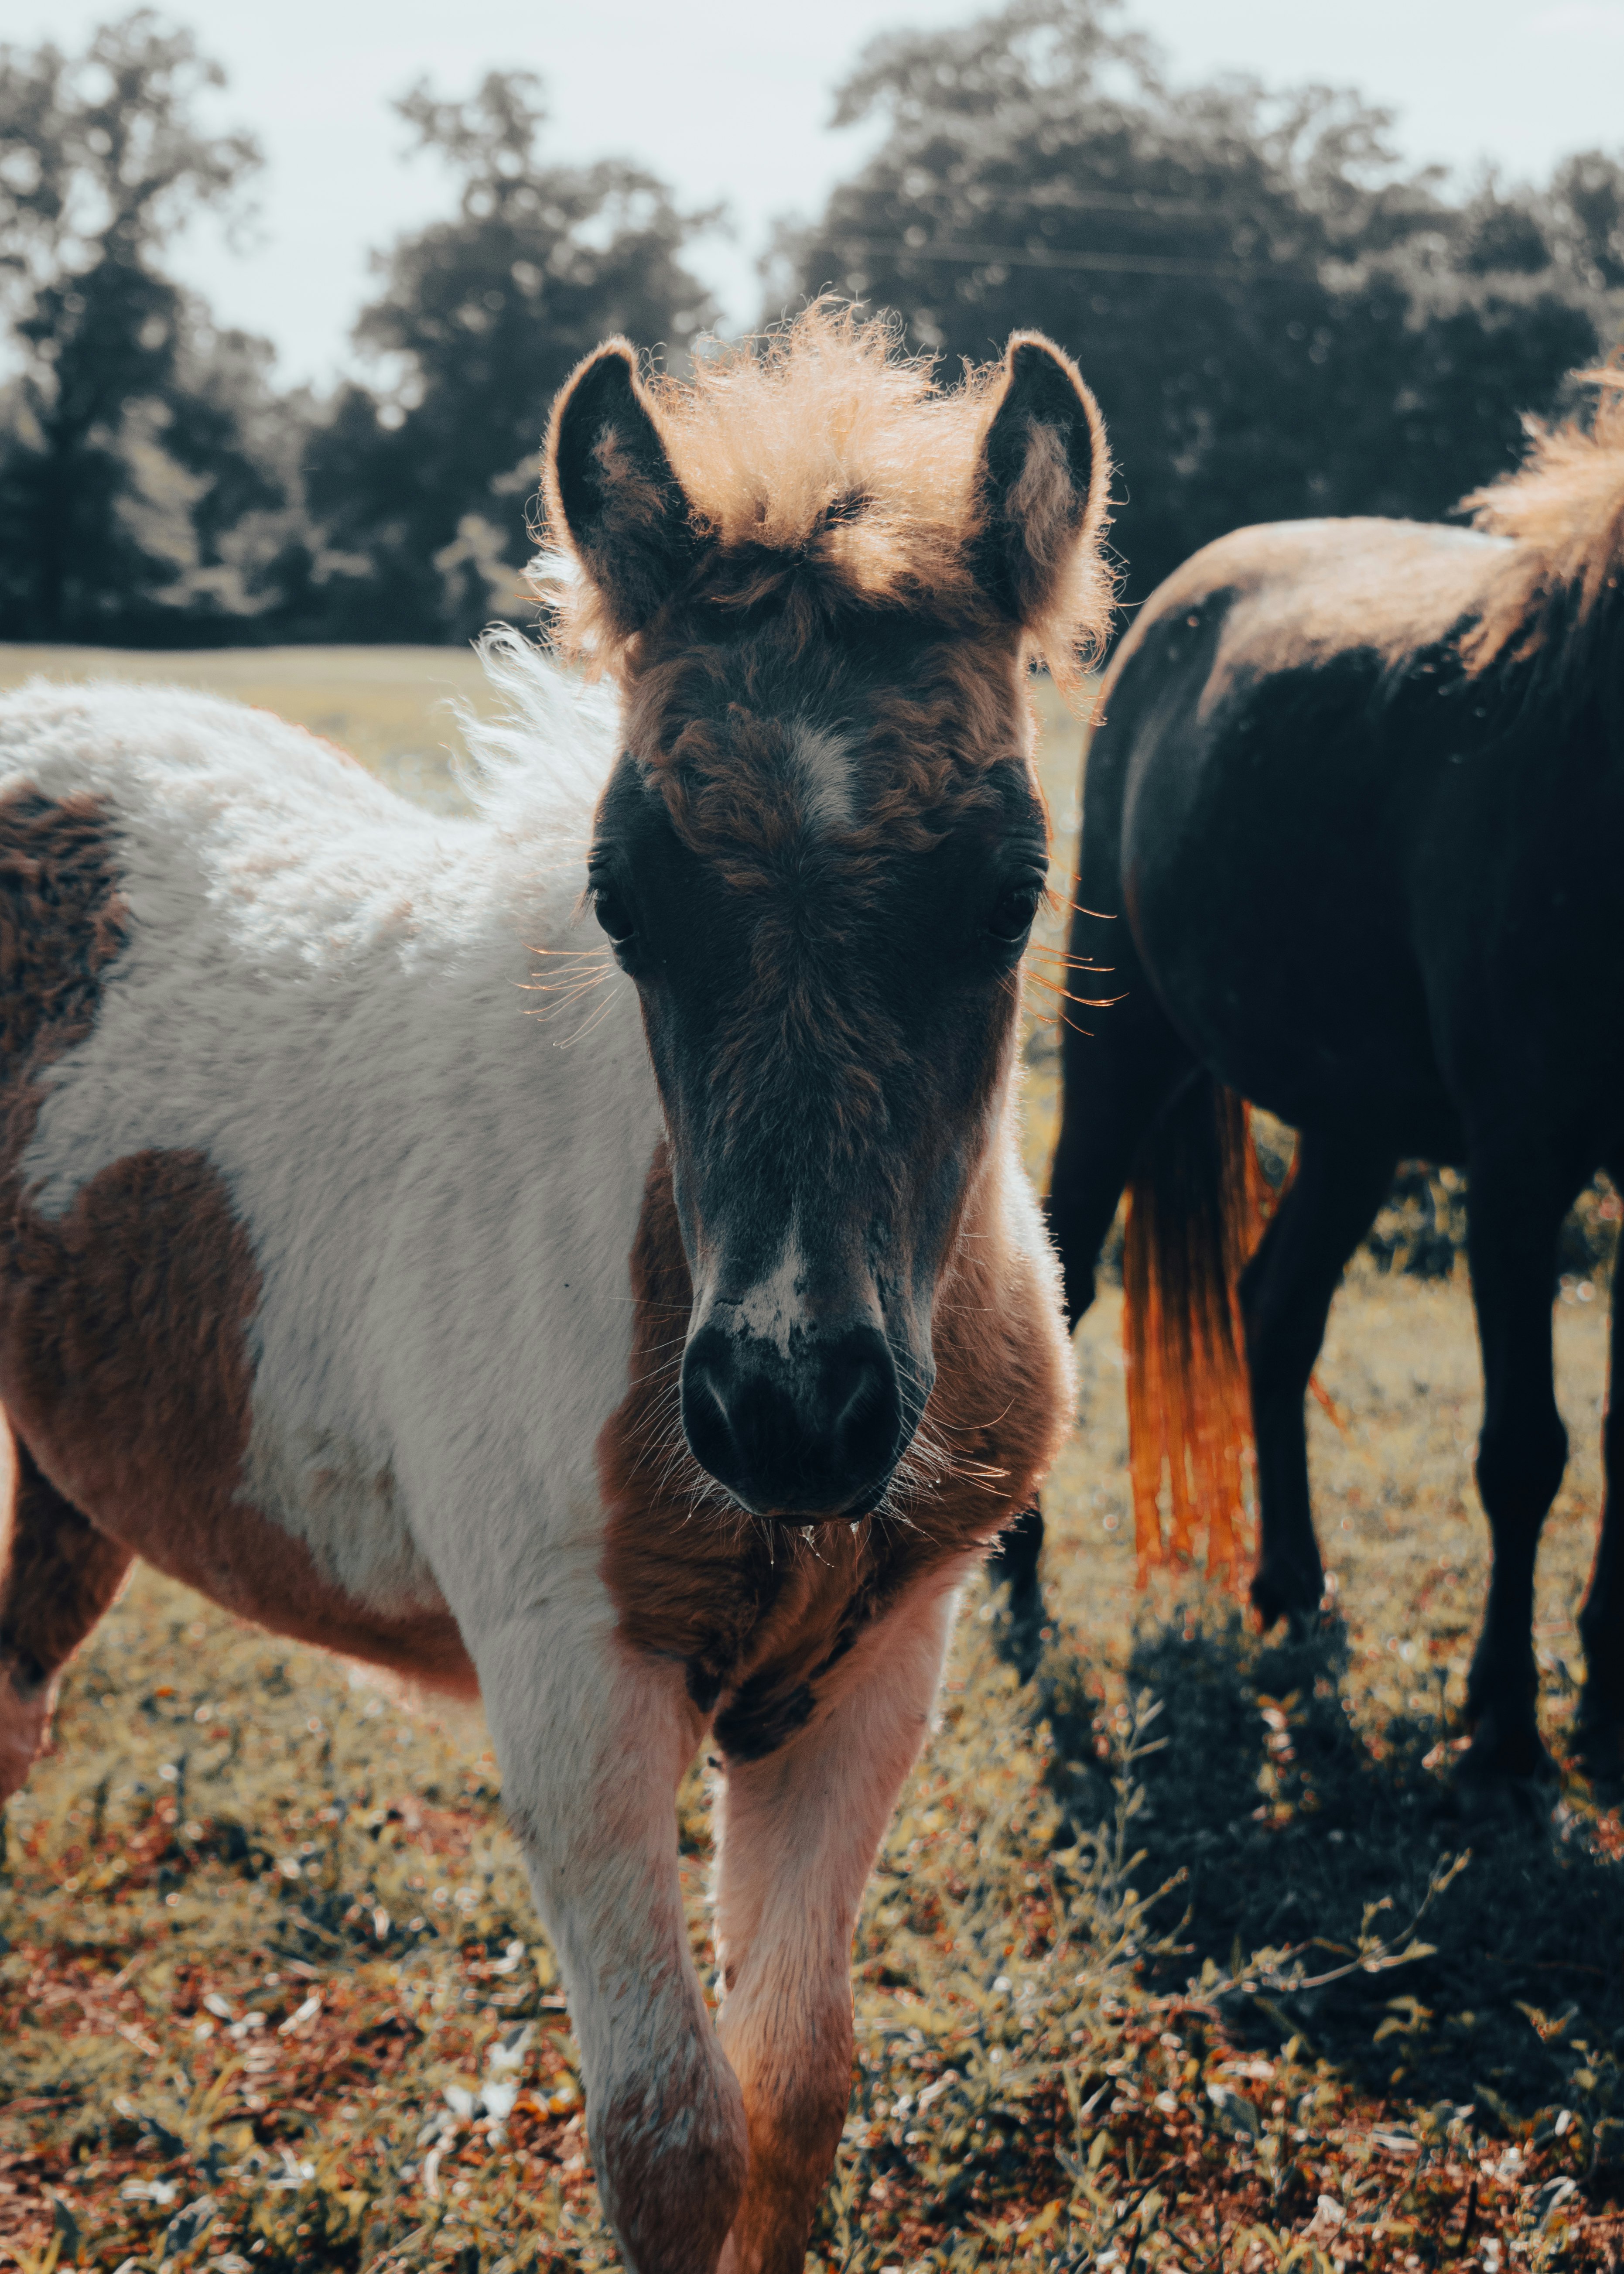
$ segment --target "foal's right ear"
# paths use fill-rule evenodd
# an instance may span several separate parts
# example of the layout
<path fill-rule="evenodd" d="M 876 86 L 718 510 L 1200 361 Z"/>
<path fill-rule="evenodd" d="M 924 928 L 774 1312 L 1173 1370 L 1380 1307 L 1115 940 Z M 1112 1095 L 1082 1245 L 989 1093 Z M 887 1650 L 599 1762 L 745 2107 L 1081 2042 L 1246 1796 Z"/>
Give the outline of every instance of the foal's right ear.
<path fill-rule="evenodd" d="M 564 532 L 620 636 L 629 636 L 645 626 L 693 564 L 698 550 L 688 506 L 637 377 L 635 351 L 624 339 L 615 339 L 598 349 L 580 365 L 560 391 L 552 413 L 545 450 L 545 479 L 549 520 Z"/>
<path fill-rule="evenodd" d="M 985 439 L 977 480 L 981 525 L 972 554 L 981 587 L 1016 621 L 1029 624 L 1050 612 L 1085 548 L 1096 552 L 1102 537 L 1110 469 L 1102 424 L 1096 403 L 1071 358 L 1041 334 L 1023 331 L 1011 336 L 1006 355 L 1003 391 Z"/>

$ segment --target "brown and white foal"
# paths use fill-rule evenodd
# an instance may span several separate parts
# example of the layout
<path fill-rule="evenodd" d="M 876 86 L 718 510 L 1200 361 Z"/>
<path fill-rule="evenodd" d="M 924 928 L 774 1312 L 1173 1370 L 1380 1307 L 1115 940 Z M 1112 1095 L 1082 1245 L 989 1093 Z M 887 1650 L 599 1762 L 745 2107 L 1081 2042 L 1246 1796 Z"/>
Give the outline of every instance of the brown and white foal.
<path fill-rule="evenodd" d="M 884 334 L 819 307 L 771 343 L 649 385 L 619 343 L 583 364 L 554 411 L 545 477 L 555 535 L 575 562 L 561 636 L 616 683 L 619 719 L 511 638 L 489 652 L 513 715 L 484 738 L 481 817 L 451 822 L 413 811 L 322 744 L 262 716 L 192 695 L 34 687 L 0 704 L 0 1387 L 20 1480 L 0 1585 L 0 1796 L 27 1773 L 57 1674 L 139 1555 L 237 1612 L 485 1703 L 511 1815 L 569 1989 L 601 2193 L 630 2265 L 646 2274 L 797 2267 L 849 2097 L 849 1938 L 865 1874 L 931 1709 L 958 1581 L 1040 1479 L 1069 1418 L 1069 1374 L 1054 1274 L 1012 1126 L 1019 961 L 1047 866 L 1024 677 L 1036 652 L 1067 674 L 1105 613 L 1098 553 L 1107 468 L 1096 411 L 1067 360 L 1035 336 L 953 393 L 889 352 Z M 725 1766 L 716 1905 L 725 2003 L 713 2029 L 688 1949 L 678 1880 L 673 1788 L 707 1734 Z M 598 1013 L 574 1048 L 528 1016 L 538 951 L 573 952 L 583 894 L 605 935 Z"/>

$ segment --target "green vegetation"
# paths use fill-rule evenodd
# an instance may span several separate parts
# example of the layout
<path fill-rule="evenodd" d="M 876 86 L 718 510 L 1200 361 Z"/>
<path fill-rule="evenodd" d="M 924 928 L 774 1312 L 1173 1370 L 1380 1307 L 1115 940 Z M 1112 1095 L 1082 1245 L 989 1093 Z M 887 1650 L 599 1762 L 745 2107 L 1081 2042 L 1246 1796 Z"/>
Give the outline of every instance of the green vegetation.
<path fill-rule="evenodd" d="M 232 211 L 261 159 L 246 134 L 207 131 L 219 73 L 191 31 L 140 7 L 96 29 L 80 51 L 0 45 L 0 517 L 15 536 L 0 556 L 0 636 L 170 647 L 233 641 L 462 639 L 492 615 L 522 620 L 542 435 L 553 395 L 579 356 L 618 331 L 683 370 L 716 312 L 690 263 L 718 215 L 680 211 L 670 187 L 621 157 L 560 164 L 550 149 L 545 87 L 528 72 L 497 71 L 452 94 L 419 83 L 392 103 L 413 144 L 448 177 L 444 215 L 375 251 L 373 292 L 351 329 L 360 372 L 324 395 L 277 385 L 272 343 L 224 328 L 166 273 L 173 236 L 202 207 Z M 828 285 L 897 316 L 911 346 L 981 362 L 1017 328 L 1040 326 L 1076 355 L 1103 407 L 1120 475 L 1115 543 L 1136 600 L 1208 538 L 1256 520 L 1350 511 L 1432 517 L 1514 462 L 1523 415 L 1566 406 L 1565 376 L 1624 335 L 1624 151 L 1569 155 L 1542 183 L 1455 188 L 1397 147 L 1391 117 L 1350 89 L 1273 87 L 1227 78 L 1182 87 L 1121 0 L 1018 0 L 972 23 L 885 36 L 855 60 L 828 56 L 840 121 L 879 120 L 883 139 L 811 222 L 780 234 L 759 320 L 771 322 Z"/>
<path fill-rule="evenodd" d="M 1524 411 L 1547 412 L 1561 399 L 1563 376 L 1624 335 L 1624 164 L 1615 151 L 1568 158 L 1537 188 L 1485 184 L 1465 197 L 1402 154 L 1390 116 L 1349 88 L 1276 87 L 1238 77 L 1180 86 L 1164 53 L 1110 0 L 1013 0 L 966 25 L 886 34 L 873 42 L 837 92 L 837 118 L 883 124 L 883 140 L 811 225 L 783 232 L 776 281 L 781 299 L 831 284 L 901 316 L 911 344 L 980 361 L 1016 327 L 1038 326 L 1071 350 L 1099 399 L 1121 478 L 1113 540 L 1138 601 L 1202 544 L 1232 528 L 1270 520 L 1352 513 L 1435 519 L 1521 456 Z"/>
<path fill-rule="evenodd" d="M 865 1903 L 855 1957 L 859 2061 L 846 2136 L 813 2245 L 822 2273 L 1302 2269 L 1615 2267 L 1624 2188 L 1624 1831 L 1614 1811 L 1570 1773 L 1555 1806 L 1460 1813 L 1447 1779 L 1487 1562 L 1470 1471 L 1479 1389 L 1462 1279 L 1386 1274 L 1361 1257 L 1334 1313 L 1310 1423 L 1320 1525 L 1348 1625 L 1314 1645 L 1266 1645 L 1189 1579 L 1135 1596 L 1116 1294 L 1108 1289 L 1079 1334 L 1079 1427 L 1048 1494 L 1052 1640 L 1034 1689 L 1022 1693 L 991 1650 L 996 1605 L 972 1591 L 928 1755 L 908 1786 Z M 69 1671 L 52 1752 L 6 1815 L 0 1917 L 0 2264 L 282 2274 L 502 2274 L 613 2264 L 590 2183 L 568 2019 L 501 1812 L 482 1730 L 440 1730 L 322 1657 L 258 1633 L 143 1572 Z M 1600 1501 L 1598 1434 L 1606 1365 L 1605 1306 L 1573 1278 L 1558 1306 L 1559 1385 L 1575 1449 L 1543 1554 L 1535 1629 L 1546 1735 L 1560 1756 L 1575 1697 L 1576 1608 Z M 401 775 L 446 733 L 427 711 L 453 659 L 393 651 L 390 676 L 344 681 L 323 654 L 181 659 L 331 732 L 337 719 Z M 683 1873 L 702 1968 L 708 1836 L 703 1761 L 680 1796 Z M 1046 768 L 1057 822 L 1074 827 L 1077 736 L 1051 716 Z M 1031 1143 L 1041 1152 L 1054 1063 L 1037 1002 L 1028 1043 Z"/>
<path fill-rule="evenodd" d="M 680 214 L 665 184 L 623 160 L 568 167 L 545 162 L 542 87 L 530 73 L 490 72 L 470 101 L 447 101 L 422 83 L 395 105 L 422 150 L 435 153 L 460 183 L 456 216 L 398 241 L 380 263 L 381 290 L 357 318 L 354 338 L 365 356 L 391 359 L 404 382 L 386 395 L 354 383 L 342 388 L 310 432 L 305 461 L 307 504 L 322 547 L 337 553 L 324 588 L 306 593 L 303 609 L 318 637 L 468 637 L 496 614 L 523 619 L 527 608 L 518 571 L 530 552 L 541 440 L 554 394 L 576 363 L 606 336 L 620 334 L 680 358 L 716 313 L 707 291 L 681 263 L 686 242 L 716 216 Z"/>

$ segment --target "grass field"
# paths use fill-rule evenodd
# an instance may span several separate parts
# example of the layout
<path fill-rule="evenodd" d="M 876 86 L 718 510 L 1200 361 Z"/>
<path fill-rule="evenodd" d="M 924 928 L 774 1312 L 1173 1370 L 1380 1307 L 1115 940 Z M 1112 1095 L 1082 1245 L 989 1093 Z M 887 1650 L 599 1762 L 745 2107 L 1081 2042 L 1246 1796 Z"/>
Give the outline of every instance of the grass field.
<path fill-rule="evenodd" d="M 13 688 L 36 674 L 58 681 L 109 678 L 199 689 L 268 710 L 341 746 L 403 794 L 430 806 L 455 807 L 460 801 L 448 761 L 459 744 L 452 704 L 484 708 L 487 691 L 484 674 L 470 651 L 435 647 L 334 646 L 159 652 L 0 644 L 0 689 Z"/>
<path fill-rule="evenodd" d="M 1117 1296 L 1107 1291 L 1079 1332 L 1080 1426 L 1047 1495 L 1053 1642 L 1029 1691 L 995 1661 L 989 1601 L 968 1602 L 935 1737 L 906 1792 L 865 1904 L 855 1962 L 859 2056 L 849 2125 L 813 2248 L 825 2274 L 975 2269 L 1617 2268 L 1624 2228 L 1624 1900 L 1620 1819 L 1570 1773 L 1555 1804 L 1460 1814 L 1447 1779 L 1487 1557 L 1470 1471 L 1479 1389 L 1464 1285 L 1382 1276 L 1362 1257 L 1335 1312 L 1311 1424 L 1318 1517 L 1346 1627 L 1311 1646 L 1267 1646 L 1192 1579 L 1134 1596 Z M 592 2195 L 567 2014 L 502 1822 L 493 1767 L 477 1729 L 454 1736 L 406 1715 L 328 1660 L 241 1627 L 171 1585 L 141 1573 L 69 1672 L 52 1751 L 7 1815 L 0 1909 L 0 2255 L 36 2274 L 74 2263 L 117 2272 L 455 2269 L 461 2274 L 613 2264 Z M 437 651 L 320 651 L 137 659 L 0 650 L 0 685 L 34 669 L 123 668 L 228 688 L 334 736 L 417 794 L 450 799 L 442 693 L 477 697 L 469 659 Z M 1575 1452 L 1542 1554 L 1538 1629 L 1544 1726 L 1560 1755 L 1578 1664 L 1574 1621 L 1600 1499 L 1597 1439 L 1605 1372 L 1605 1303 L 1583 1280 L 1558 1306 L 1560 1390 Z M 681 1802 L 684 1870 L 702 1965 L 708 1843 L 703 1765 Z M 1026 1103 L 1034 1163 L 1053 1127 L 1053 1030 L 1033 1023 Z M 1057 825 L 1075 830 L 1078 730 L 1051 714 L 1045 764 Z"/>

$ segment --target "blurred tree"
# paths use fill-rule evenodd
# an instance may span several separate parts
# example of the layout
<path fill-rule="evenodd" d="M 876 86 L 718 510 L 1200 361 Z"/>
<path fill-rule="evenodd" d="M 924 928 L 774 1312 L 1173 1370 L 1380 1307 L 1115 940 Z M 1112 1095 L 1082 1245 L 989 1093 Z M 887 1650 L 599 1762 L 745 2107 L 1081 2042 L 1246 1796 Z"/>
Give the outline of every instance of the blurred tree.
<path fill-rule="evenodd" d="M 828 284 L 901 313 L 913 343 L 981 360 L 1018 325 L 1040 325 L 1072 350 L 1100 398 L 1120 470 L 1115 542 L 1128 563 L 1128 596 L 1141 597 L 1200 544 L 1236 524 L 1309 514 L 1372 511 L 1432 516 L 1510 461 L 1520 444 L 1519 413 L 1545 406 L 1619 314 L 1604 305 L 1617 252 L 1620 170 L 1604 158 L 1575 159 L 1546 200 L 1503 195 L 1492 183 L 1464 209 L 1445 200 L 1438 170 L 1406 169 L 1390 147 L 1390 117 L 1348 93 L 1316 87 L 1275 94 L 1243 78 L 1183 90 L 1169 84 L 1153 45 L 1123 26 L 1119 0 L 1018 0 L 1001 12 L 940 35 L 892 34 L 873 44 L 838 94 L 837 124 L 883 115 L 885 142 L 812 226 L 781 233 L 773 277 L 775 304 Z"/>
<path fill-rule="evenodd" d="M 1553 221 L 1560 247 L 1589 283 L 1604 290 L 1624 289 L 1624 162 L 1600 152 L 1586 152 L 1569 158 L 1558 169 L 1552 186 Z"/>
<path fill-rule="evenodd" d="M 185 30 L 169 30 L 142 9 L 97 31 L 77 58 L 48 43 L 32 52 L 0 47 L 0 301 L 12 346 L 12 370 L 0 395 L 0 511 L 8 536 L 0 555 L 0 633 L 18 638 L 122 639 L 196 636 L 198 616 L 236 616 L 256 601 L 227 555 L 246 516 L 286 505 L 265 433 L 268 350 L 237 333 L 215 334 L 204 311 L 154 265 L 165 243 L 200 207 L 229 207 L 259 157 L 244 134 L 207 135 L 194 117 L 198 96 L 223 80 Z"/>
<path fill-rule="evenodd" d="M 436 153 L 461 180 L 457 215 L 403 239 L 375 261 L 383 287 L 356 325 L 357 344 L 384 363 L 389 381 L 376 392 L 354 385 L 342 390 L 306 456 L 308 496 L 331 547 L 356 560 L 357 573 L 328 587 L 335 622 L 351 636 L 402 639 L 467 636 L 493 614 L 526 608 L 517 576 L 529 546 L 525 506 L 538 487 L 540 440 L 553 395 L 577 359 L 613 332 L 679 355 L 714 316 L 711 299 L 680 260 L 688 241 L 717 216 L 679 213 L 663 184 L 629 164 L 611 160 L 580 168 L 544 164 L 537 148 L 545 115 L 533 75 L 491 72 L 469 101 L 445 101 L 420 84 L 396 105 L 422 149 Z"/>

